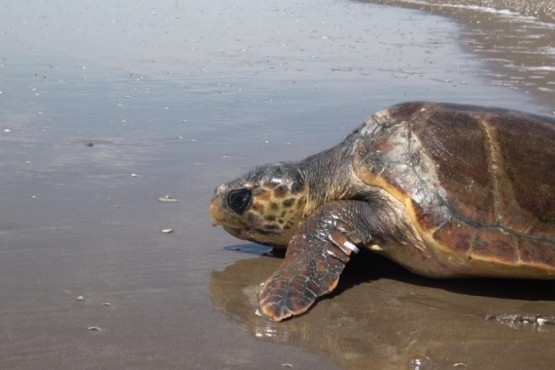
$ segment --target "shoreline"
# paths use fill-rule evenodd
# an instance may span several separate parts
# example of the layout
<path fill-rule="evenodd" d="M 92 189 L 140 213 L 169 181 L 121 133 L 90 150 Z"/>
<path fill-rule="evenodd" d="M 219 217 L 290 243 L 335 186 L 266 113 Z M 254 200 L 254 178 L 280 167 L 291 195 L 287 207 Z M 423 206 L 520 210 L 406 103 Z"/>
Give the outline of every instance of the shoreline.
<path fill-rule="evenodd" d="M 364 2 L 424 11 L 449 18 L 462 27 L 457 41 L 463 50 L 477 56 L 477 60 L 484 62 L 484 69 L 477 74 L 492 84 L 516 90 L 531 96 L 547 108 L 550 114 L 555 114 L 555 47 L 552 42 L 555 38 L 555 7 L 551 1 L 515 0 L 453 0 L 448 3 L 438 0 L 360 0 Z"/>
<path fill-rule="evenodd" d="M 452 0 L 453 3 L 447 3 L 443 0 L 383 0 L 382 3 L 398 3 L 413 4 L 417 6 L 462 7 L 472 10 L 477 10 L 476 8 L 484 8 L 494 9 L 501 12 L 507 11 L 524 16 L 536 18 L 539 22 L 555 23 L 555 4 L 549 0 Z"/>

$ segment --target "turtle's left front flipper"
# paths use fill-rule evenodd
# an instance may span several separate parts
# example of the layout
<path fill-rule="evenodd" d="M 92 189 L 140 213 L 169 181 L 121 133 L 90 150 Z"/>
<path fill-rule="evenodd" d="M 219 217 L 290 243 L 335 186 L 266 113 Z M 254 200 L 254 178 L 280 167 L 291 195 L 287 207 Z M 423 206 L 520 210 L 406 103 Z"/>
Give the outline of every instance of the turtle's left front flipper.
<path fill-rule="evenodd" d="M 350 200 L 330 202 L 323 205 L 309 218 L 289 243 L 285 258 L 278 270 L 265 282 L 258 296 L 260 311 L 265 315 L 277 321 L 306 312 L 314 303 L 317 298 L 333 291 L 337 286 L 340 275 L 353 252 L 358 252 L 357 245 L 369 243 L 372 239 L 371 232 L 377 225 L 371 225 L 372 215 L 372 209 L 367 202 Z"/>

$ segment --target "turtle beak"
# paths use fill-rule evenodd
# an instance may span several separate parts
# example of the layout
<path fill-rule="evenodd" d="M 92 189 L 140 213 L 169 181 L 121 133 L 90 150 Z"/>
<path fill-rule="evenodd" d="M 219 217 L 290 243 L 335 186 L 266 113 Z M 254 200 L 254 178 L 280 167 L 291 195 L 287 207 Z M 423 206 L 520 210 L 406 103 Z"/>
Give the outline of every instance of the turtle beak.
<path fill-rule="evenodd" d="M 221 195 L 224 190 L 225 186 L 221 185 L 216 188 L 215 193 L 212 199 L 209 207 L 211 224 L 214 226 L 221 225 L 220 221 L 223 217 L 222 210 L 221 212 L 222 206 L 222 199 L 223 199 Z"/>
<path fill-rule="evenodd" d="M 211 204 L 210 207 L 210 219 L 212 226 L 215 226 L 213 227 L 220 225 L 220 224 L 215 214 L 216 212 L 215 208 L 213 204 Z"/>

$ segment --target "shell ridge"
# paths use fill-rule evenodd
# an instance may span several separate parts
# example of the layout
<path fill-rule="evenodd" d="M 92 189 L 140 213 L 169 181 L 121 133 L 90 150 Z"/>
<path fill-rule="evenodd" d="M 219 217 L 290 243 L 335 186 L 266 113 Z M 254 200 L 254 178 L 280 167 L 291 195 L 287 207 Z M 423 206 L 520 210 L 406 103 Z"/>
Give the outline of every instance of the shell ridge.
<path fill-rule="evenodd" d="M 499 149 L 495 143 L 498 142 L 495 132 L 487 124 L 484 119 L 478 118 L 478 122 L 484 134 L 484 148 L 487 154 L 488 168 L 488 174 L 493 185 L 494 203 L 494 217 L 496 224 L 502 226 L 501 218 L 500 205 L 499 203 L 501 198 L 499 180 L 500 176 L 506 175 L 503 170 L 504 161 Z"/>
<path fill-rule="evenodd" d="M 447 223 L 451 221 L 452 217 L 452 210 L 444 198 L 440 193 L 446 194 L 445 188 L 441 187 L 435 168 L 429 168 L 433 171 L 430 175 L 438 185 L 440 189 L 435 191 L 431 189 L 416 167 L 418 161 L 414 159 L 420 156 L 420 158 L 430 156 L 426 152 L 417 134 L 413 132 L 413 125 L 426 121 L 430 115 L 430 106 L 424 105 L 411 117 L 411 121 L 407 124 L 408 128 L 408 153 L 409 157 L 408 164 L 411 171 L 417 181 L 418 187 L 426 192 L 430 193 L 437 203 L 438 207 L 447 212 L 439 212 L 444 214 L 445 219 L 436 226 L 429 230 L 430 233 L 433 233 Z M 413 149 L 413 142 L 418 141 L 418 145 Z M 428 207 L 434 208 L 431 203 Z M 411 194 L 412 199 L 414 204 L 414 199 Z"/>

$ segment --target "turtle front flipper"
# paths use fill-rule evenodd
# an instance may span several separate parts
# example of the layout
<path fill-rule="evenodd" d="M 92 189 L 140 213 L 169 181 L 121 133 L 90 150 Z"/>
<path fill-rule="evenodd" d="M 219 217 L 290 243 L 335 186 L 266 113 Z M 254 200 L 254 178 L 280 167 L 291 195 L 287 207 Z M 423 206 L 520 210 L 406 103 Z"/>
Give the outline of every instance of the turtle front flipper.
<path fill-rule="evenodd" d="M 369 243 L 372 238 L 367 222 L 366 214 L 372 210 L 368 203 L 361 201 L 338 201 L 325 204 L 310 217 L 289 243 L 285 258 L 278 270 L 265 282 L 258 296 L 260 311 L 265 315 L 277 321 L 306 312 L 313 305 L 317 298 L 333 291 L 337 286 L 340 275 L 353 252 L 358 252 L 357 245 Z"/>

